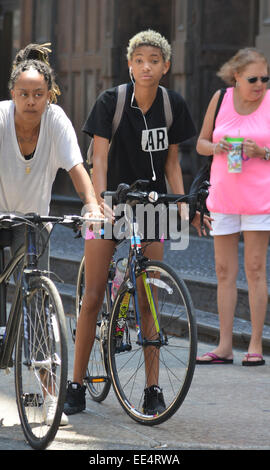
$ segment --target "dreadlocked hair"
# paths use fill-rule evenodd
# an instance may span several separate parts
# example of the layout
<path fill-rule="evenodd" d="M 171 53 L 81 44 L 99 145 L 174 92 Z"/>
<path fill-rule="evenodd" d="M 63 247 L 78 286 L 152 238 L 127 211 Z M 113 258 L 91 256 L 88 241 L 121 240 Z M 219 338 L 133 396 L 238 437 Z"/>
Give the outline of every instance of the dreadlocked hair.
<path fill-rule="evenodd" d="M 49 60 L 49 56 L 51 43 L 46 43 L 44 44 L 31 44 L 27 45 L 24 49 L 20 50 L 15 57 L 9 82 L 9 90 L 12 90 L 19 76 L 22 72 L 30 70 L 31 68 L 35 70 L 43 76 L 48 85 L 48 89 L 52 92 L 51 93 L 50 103 L 57 103 L 57 98 L 61 93 L 59 88 L 55 81 L 54 73 L 50 65 Z"/>

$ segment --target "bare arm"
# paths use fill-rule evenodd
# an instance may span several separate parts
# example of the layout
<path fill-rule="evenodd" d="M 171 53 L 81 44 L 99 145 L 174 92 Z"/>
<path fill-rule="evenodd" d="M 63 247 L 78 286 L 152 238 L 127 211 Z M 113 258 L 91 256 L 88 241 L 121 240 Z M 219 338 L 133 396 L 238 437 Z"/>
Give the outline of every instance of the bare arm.
<path fill-rule="evenodd" d="M 213 136 L 213 131 L 215 114 L 219 96 L 221 91 L 217 91 L 213 96 L 210 102 L 204 118 L 203 124 L 201 130 L 197 143 L 196 149 L 200 155 L 210 156 L 216 153 L 220 154 L 229 150 L 229 144 L 226 140 L 226 136 L 223 137 L 219 142 L 214 144 L 212 140 Z"/>
<path fill-rule="evenodd" d="M 91 204 L 96 205 L 97 203 L 92 183 L 87 172 L 82 163 L 74 166 L 69 172 L 71 178 L 75 189 L 78 195 L 82 201 L 84 205 L 87 204 Z"/>
<path fill-rule="evenodd" d="M 168 183 L 173 194 L 180 194 L 185 195 L 184 186 L 182 172 L 179 160 L 178 149 L 178 144 L 171 144 L 169 147 L 168 153 L 165 166 L 165 175 L 167 179 Z M 183 216 L 188 219 L 188 213 L 186 208 L 186 212 L 180 212 L 187 207 L 185 203 L 179 203 L 177 204 L 180 217 Z"/>
<path fill-rule="evenodd" d="M 100 195 L 103 190 L 104 192 L 107 188 L 107 176 L 108 160 L 109 144 L 109 140 L 95 135 L 94 137 L 93 160 L 93 170 L 92 179 L 97 200 L 104 214 L 109 220 L 113 221 L 114 217 L 113 213 L 112 208 L 107 206 L 104 202 Z"/>
<path fill-rule="evenodd" d="M 169 146 L 169 148 L 165 166 L 165 175 L 167 179 L 171 189 L 174 194 L 184 194 L 184 188 L 182 172 L 179 161 L 178 152 L 178 144 L 174 144 Z"/>
<path fill-rule="evenodd" d="M 103 201 L 100 195 L 103 190 L 104 192 L 107 188 L 107 177 L 108 159 L 109 143 L 108 139 L 100 137 L 95 135 L 94 137 L 93 160 L 93 170 L 92 179 L 96 196 L 100 205 Z"/>

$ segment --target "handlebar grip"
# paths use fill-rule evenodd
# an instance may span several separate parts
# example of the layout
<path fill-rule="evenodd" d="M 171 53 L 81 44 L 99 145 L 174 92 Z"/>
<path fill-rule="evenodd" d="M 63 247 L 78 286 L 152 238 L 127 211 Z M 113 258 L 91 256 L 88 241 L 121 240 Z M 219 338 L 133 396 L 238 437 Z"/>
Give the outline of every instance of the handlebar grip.
<path fill-rule="evenodd" d="M 118 204 L 118 200 L 116 191 L 102 191 L 101 194 L 100 194 L 103 199 L 108 198 L 112 198 L 112 204 L 114 205 Z"/>
<path fill-rule="evenodd" d="M 116 192 L 114 191 L 102 191 L 101 194 L 100 194 L 103 199 L 105 198 L 103 197 L 110 197 L 114 198 L 116 194 Z"/>
<path fill-rule="evenodd" d="M 189 203 L 190 201 L 189 195 L 177 194 L 165 194 L 163 195 L 159 195 L 159 200 L 163 200 L 162 199 L 167 202 L 178 203 L 176 202 L 185 203 Z"/>

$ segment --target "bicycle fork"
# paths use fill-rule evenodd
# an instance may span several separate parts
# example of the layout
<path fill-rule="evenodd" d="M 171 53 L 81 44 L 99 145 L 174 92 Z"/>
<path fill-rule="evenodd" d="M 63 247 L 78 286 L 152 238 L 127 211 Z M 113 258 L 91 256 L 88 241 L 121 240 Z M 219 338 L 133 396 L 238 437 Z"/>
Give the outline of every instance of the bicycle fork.
<path fill-rule="evenodd" d="M 151 339 L 142 337 L 139 315 L 138 314 L 139 310 L 139 306 L 137 290 L 135 288 L 134 296 L 136 315 L 137 344 L 144 346 L 142 347 L 153 346 L 159 348 L 164 345 L 168 344 L 167 338 L 163 334 L 161 330 L 158 318 L 158 310 L 156 306 L 155 298 L 150 284 L 157 285 L 158 287 L 158 281 L 154 278 L 148 277 L 146 272 L 142 271 L 141 275 L 143 283 L 144 290 L 147 298 L 149 309 L 151 313 L 153 320 L 155 328 L 155 336 L 159 337 L 156 339 Z M 135 273 L 134 276 L 135 279 Z"/>
<path fill-rule="evenodd" d="M 137 224 L 133 221 L 132 227 L 131 248 L 134 254 L 130 258 L 130 276 L 133 286 L 136 323 L 137 339 L 137 343 L 143 347 L 152 346 L 159 348 L 164 345 L 168 344 L 167 338 L 164 339 L 158 320 L 158 311 L 152 289 L 150 283 L 156 284 L 156 279 L 148 277 L 141 261 L 147 259 L 143 257 L 141 247 L 141 241 L 140 236 L 137 230 Z M 139 306 L 138 295 L 136 285 L 136 264 L 137 258 L 139 261 L 139 267 L 149 307 L 155 327 L 155 336 L 158 336 L 158 339 L 153 339 L 153 340 L 142 337 L 141 324 L 139 316 L 140 309 Z"/>

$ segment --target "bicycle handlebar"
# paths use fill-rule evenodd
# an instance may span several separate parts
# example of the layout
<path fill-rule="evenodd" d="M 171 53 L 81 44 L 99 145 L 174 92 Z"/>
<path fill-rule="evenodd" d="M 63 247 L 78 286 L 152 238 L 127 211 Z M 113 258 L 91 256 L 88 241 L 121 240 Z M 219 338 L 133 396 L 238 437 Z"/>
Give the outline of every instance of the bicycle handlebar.
<path fill-rule="evenodd" d="M 139 203 L 152 203 L 156 204 L 159 202 L 177 203 L 178 202 L 189 204 L 192 208 L 196 207 L 196 210 L 192 210 L 192 215 L 190 218 L 190 222 L 194 219 L 198 204 L 201 215 L 201 224 L 203 224 L 203 218 L 205 211 L 205 202 L 208 195 L 209 182 L 207 181 L 203 182 L 201 186 L 197 192 L 193 194 L 189 194 L 185 195 L 181 194 L 160 194 L 154 191 L 147 191 L 146 189 L 150 182 L 145 180 L 138 180 L 132 185 L 128 185 L 124 183 L 120 183 L 116 191 L 104 191 L 100 194 L 102 198 L 111 197 L 113 205 L 124 203 L 138 202 Z"/>
<path fill-rule="evenodd" d="M 100 194 L 102 198 L 111 197 L 114 204 L 124 203 L 134 201 L 145 203 L 150 202 L 150 203 L 165 202 L 173 202 L 194 203 L 194 200 L 202 199 L 206 199 L 208 195 L 208 190 L 209 182 L 203 182 L 201 187 L 197 193 L 184 195 L 182 194 L 161 194 L 154 191 L 146 191 L 145 188 L 149 183 L 149 181 L 143 180 L 138 180 L 132 185 L 128 185 L 124 183 L 120 183 L 116 191 L 104 191 Z"/>
<path fill-rule="evenodd" d="M 50 215 L 46 216 L 41 216 L 35 213 L 27 214 L 22 214 L 6 212 L 2 212 L 4 213 L 0 213 L 0 227 L 2 223 L 6 223 L 11 226 L 20 223 L 27 223 L 37 225 L 41 223 L 48 223 L 50 222 L 56 224 L 58 223 L 64 225 L 78 226 L 84 222 L 96 223 L 105 221 L 103 220 L 105 219 L 92 217 L 88 218 L 83 217 L 76 215 L 51 216 Z"/>

